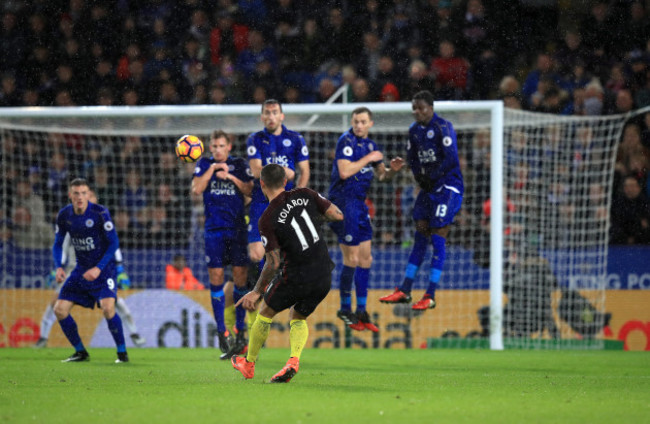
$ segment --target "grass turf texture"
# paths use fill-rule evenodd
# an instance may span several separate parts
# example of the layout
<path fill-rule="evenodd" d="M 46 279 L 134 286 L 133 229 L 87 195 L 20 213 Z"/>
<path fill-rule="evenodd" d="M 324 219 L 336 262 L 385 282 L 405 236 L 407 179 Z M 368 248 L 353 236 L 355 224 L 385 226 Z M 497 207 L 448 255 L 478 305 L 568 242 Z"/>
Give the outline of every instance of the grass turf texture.
<path fill-rule="evenodd" d="M 642 352 L 598 351 L 533 351 L 511 350 L 499 352 L 480 350 L 358 350 L 306 349 L 299 372 L 289 384 L 267 384 L 268 380 L 285 364 L 288 349 L 262 349 L 254 379 L 244 381 L 228 362 L 218 360 L 219 351 L 214 349 L 130 349 L 130 364 L 114 364 L 115 352 L 111 349 L 90 349 L 91 361 L 84 363 L 60 363 L 72 353 L 71 349 L 24 349 L 0 349 L 0 423 L 42 422 L 47 423 L 191 423 L 198 422 L 257 423 L 405 423 L 414 422 L 489 423 L 521 422 L 534 423 L 562 422 L 575 423 L 650 422 L 650 354 Z"/>

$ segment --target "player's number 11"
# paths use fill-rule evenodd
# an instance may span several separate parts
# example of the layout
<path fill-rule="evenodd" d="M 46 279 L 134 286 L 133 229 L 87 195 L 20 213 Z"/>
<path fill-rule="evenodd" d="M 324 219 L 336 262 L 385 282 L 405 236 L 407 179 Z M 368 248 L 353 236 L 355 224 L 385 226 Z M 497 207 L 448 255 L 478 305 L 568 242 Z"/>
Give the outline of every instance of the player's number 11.
<path fill-rule="evenodd" d="M 315 227 L 309 215 L 304 208 L 300 215 L 300 216 L 305 222 L 312 236 L 314 244 L 319 240 L 319 237 Z M 306 239 L 304 234 L 301 229 L 295 217 L 292 219 L 290 224 L 294 230 L 302 246 L 302 251 L 306 250 L 309 246 Z"/>

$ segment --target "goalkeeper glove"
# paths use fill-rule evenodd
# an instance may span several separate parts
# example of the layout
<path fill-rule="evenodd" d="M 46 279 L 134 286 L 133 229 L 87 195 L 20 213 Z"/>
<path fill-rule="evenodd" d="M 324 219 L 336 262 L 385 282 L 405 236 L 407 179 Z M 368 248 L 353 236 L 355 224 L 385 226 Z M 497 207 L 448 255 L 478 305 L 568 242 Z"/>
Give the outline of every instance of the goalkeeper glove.
<path fill-rule="evenodd" d="M 131 283 L 129 277 L 126 273 L 124 269 L 123 265 L 117 265 L 116 269 L 118 274 L 117 276 L 117 280 L 118 288 L 121 289 L 128 289 L 131 287 Z"/>
<path fill-rule="evenodd" d="M 56 270 L 52 270 L 46 277 L 45 284 L 46 288 L 54 288 L 56 285 Z"/>

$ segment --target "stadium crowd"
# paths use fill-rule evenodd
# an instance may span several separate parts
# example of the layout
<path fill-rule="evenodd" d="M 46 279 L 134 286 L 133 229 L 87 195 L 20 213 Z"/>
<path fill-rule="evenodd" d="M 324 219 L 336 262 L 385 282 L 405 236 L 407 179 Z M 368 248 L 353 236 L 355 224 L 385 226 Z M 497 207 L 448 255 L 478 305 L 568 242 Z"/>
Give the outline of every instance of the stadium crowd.
<path fill-rule="evenodd" d="M 6 0 L 1 7 L 0 50 L 0 107 L 29 106 L 203 104 L 261 103 L 268 98 L 278 98 L 284 103 L 325 102 L 345 83 L 349 102 L 408 101 L 414 93 L 427 88 L 440 100 L 504 99 L 506 107 L 567 115 L 603 115 L 626 112 L 650 105 L 650 16 L 645 2 L 629 0 L 575 2 L 511 0 L 506 8 L 498 0 L 216 0 L 103 0 Z M 43 150 L 36 140 L 18 143 L 5 136 L 1 155 L 22 160 L 3 175 L 12 191 L 24 190 L 13 205 L 4 205 L 3 217 L 15 234 L 23 227 L 36 235 L 44 233 L 24 222 L 51 223 L 56 210 L 66 202 L 66 185 L 72 171 L 92 181 L 102 202 L 114 211 L 117 228 L 131 228 L 120 237 L 124 245 L 144 239 L 138 235 L 145 231 L 156 236 L 143 238 L 169 246 L 180 242 L 171 230 L 179 221 L 201 219 L 193 210 L 198 200 L 187 201 L 177 187 L 186 187 L 192 171 L 179 170 L 173 155 L 160 150 L 155 181 L 144 181 L 138 169 L 113 170 L 128 163 L 129 151 L 142 142 L 135 138 L 119 148 L 115 144 L 52 136 Z M 627 124 L 617 156 L 611 242 L 618 244 L 650 244 L 650 114 Z M 15 208 L 36 196 L 31 207 Z M 115 158 L 109 165 L 100 159 Z M 117 195 L 110 187 L 122 187 Z M 44 235 L 43 246 L 51 242 Z"/>

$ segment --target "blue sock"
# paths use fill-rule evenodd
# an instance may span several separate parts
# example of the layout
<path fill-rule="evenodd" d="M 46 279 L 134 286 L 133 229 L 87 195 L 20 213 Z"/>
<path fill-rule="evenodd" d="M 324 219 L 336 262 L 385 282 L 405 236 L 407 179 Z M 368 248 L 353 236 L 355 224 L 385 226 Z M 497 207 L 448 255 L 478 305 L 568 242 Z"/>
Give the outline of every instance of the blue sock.
<path fill-rule="evenodd" d="M 76 323 L 72 316 L 68 315 L 64 320 L 58 320 L 64 334 L 74 348 L 77 352 L 84 351 L 85 349 L 78 332 L 78 328 Z"/>
<path fill-rule="evenodd" d="M 214 317 L 217 325 L 218 332 L 222 333 L 226 331 L 225 321 L 224 316 L 224 305 L 225 301 L 223 288 L 224 286 L 223 284 L 217 285 L 210 284 L 211 298 L 211 302 L 213 310 Z"/>
<path fill-rule="evenodd" d="M 241 304 L 235 310 L 235 314 L 236 320 L 235 327 L 239 330 L 246 330 L 245 316 L 246 318 L 246 311 Z M 233 298 L 235 305 L 247 292 L 248 294 L 249 290 L 246 286 L 240 288 L 235 286 L 233 290 Z"/>
<path fill-rule="evenodd" d="M 432 298 L 435 298 L 435 294 L 440 278 L 446 255 L 446 246 L 445 248 L 446 239 L 434 233 L 431 238 L 433 246 L 433 255 L 432 257 L 429 281 L 429 285 L 426 291 Z"/>
<path fill-rule="evenodd" d="M 355 268 L 344 265 L 340 276 L 340 300 L 341 310 L 351 310 L 351 297 L 353 280 L 354 278 Z"/>
<path fill-rule="evenodd" d="M 367 296 L 368 291 L 370 268 L 365 268 L 357 267 L 356 270 L 354 279 L 356 292 L 357 312 L 362 312 L 366 310 Z"/>
<path fill-rule="evenodd" d="M 107 319 L 108 328 L 116 344 L 118 353 L 126 352 L 125 341 L 122 322 L 120 316 L 116 313 L 111 319 Z"/>
<path fill-rule="evenodd" d="M 405 293 L 411 293 L 413 283 L 417 275 L 419 268 L 422 263 L 428 247 L 428 241 L 426 237 L 419 232 L 415 232 L 414 242 L 405 272 L 405 277 L 400 290 Z"/>

